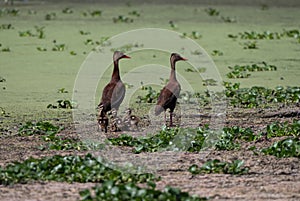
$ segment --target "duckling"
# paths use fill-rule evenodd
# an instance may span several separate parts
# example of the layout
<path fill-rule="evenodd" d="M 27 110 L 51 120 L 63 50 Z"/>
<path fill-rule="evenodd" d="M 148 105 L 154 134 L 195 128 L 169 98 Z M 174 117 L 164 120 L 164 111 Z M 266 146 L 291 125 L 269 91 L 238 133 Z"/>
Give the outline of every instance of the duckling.
<path fill-rule="evenodd" d="M 98 126 L 98 130 L 105 131 L 103 132 L 107 133 L 108 122 L 108 118 L 107 116 L 103 111 L 103 107 L 100 106 L 99 109 L 99 114 L 97 118 Z"/>
<path fill-rule="evenodd" d="M 126 114 L 124 118 L 123 117 L 124 126 L 129 130 L 139 130 L 138 127 L 138 123 L 140 122 L 140 118 L 135 115 L 132 115 L 132 111 L 129 107 L 125 112 Z"/>
<path fill-rule="evenodd" d="M 110 131 L 114 132 L 121 131 L 122 126 L 123 128 L 123 123 L 121 118 L 117 117 L 117 110 L 113 109 L 109 112 L 110 118 Z"/>

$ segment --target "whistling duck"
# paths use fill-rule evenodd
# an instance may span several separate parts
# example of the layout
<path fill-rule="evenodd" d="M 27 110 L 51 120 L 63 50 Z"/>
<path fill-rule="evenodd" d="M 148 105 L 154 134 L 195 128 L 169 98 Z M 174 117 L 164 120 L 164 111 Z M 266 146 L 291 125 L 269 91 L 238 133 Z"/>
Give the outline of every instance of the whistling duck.
<path fill-rule="evenodd" d="M 175 67 L 175 63 L 178 61 L 183 60 L 187 60 L 176 53 L 172 53 L 170 59 L 171 67 L 171 71 L 170 75 L 169 80 L 165 87 L 162 89 L 158 98 L 157 104 L 155 108 L 155 115 L 159 115 L 163 110 L 164 112 L 165 123 L 167 124 L 166 119 L 166 110 L 169 109 L 170 111 L 170 127 L 173 126 L 172 117 L 172 115 L 176 105 L 177 99 L 178 98 L 180 93 L 181 87 L 179 83 L 176 78 Z"/>
<path fill-rule="evenodd" d="M 129 107 L 125 112 L 126 114 L 124 118 L 123 119 L 124 127 L 130 130 L 134 130 L 134 129 L 138 130 L 138 123 L 140 122 L 140 118 L 135 115 L 132 114 L 132 111 Z"/>
<path fill-rule="evenodd" d="M 114 66 L 112 76 L 110 81 L 105 87 L 103 90 L 100 104 L 98 105 L 99 111 L 98 123 L 101 130 L 107 132 L 108 123 L 108 119 L 106 115 L 108 111 L 114 109 L 117 111 L 124 98 L 125 94 L 125 86 L 121 80 L 119 70 L 119 60 L 125 58 L 130 58 L 130 57 L 119 51 L 115 51 L 113 55 L 113 62 Z"/>

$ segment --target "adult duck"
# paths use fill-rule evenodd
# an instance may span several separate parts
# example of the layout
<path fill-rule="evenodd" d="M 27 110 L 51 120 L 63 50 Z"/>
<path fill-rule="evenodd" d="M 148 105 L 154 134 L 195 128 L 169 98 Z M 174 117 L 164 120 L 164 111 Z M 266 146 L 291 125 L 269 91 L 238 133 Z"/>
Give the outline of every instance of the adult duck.
<path fill-rule="evenodd" d="M 176 53 L 172 53 L 170 58 L 171 70 L 169 80 L 165 87 L 162 89 L 158 98 L 157 104 L 155 108 L 155 116 L 159 115 L 163 110 L 164 112 L 164 117 L 166 125 L 167 125 L 166 116 L 166 110 L 169 109 L 170 113 L 170 128 L 171 126 L 172 128 L 173 124 L 172 118 L 173 112 L 176 106 L 177 99 L 179 96 L 181 88 L 180 84 L 177 80 L 176 78 L 175 65 L 177 61 L 179 61 L 183 60 L 183 61 L 187 60 Z"/>
<path fill-rule="evenodd" d="M 113 55 L 113 64 L 114 66 L 112 76 L 110 82 L 104 87 L 101 100 L 98 106 L 99 110 L 98 123 L 101 130 L 107 132 L 108 122 L 107 112 L 113 109 L 117 111 L 124 98 L 125 94 L 125 86 L 120 77 L 119 66 L 119 60 L 125 58 L 130 58 L 130 57 L 119 51 L 115 51 Z"/>

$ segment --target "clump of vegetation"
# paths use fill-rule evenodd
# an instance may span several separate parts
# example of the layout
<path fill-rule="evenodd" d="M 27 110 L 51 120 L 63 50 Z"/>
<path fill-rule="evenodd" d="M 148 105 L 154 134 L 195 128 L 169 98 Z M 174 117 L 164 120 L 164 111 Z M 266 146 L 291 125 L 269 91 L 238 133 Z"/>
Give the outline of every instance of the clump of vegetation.
<path fill-rule="evenodd" d="M 96 17 L 100 17 L 102 15 L 102 11 L 100 10 L 94 10 L 92 11 L 87 11 L 82 13 L 83 16 L 85 17 L 89 16 Z"/>
<path fill-rule="evenodd" d="M 142 86 L 141 89 L 147 91 L 145 95 L 143 96 L 138 96 L 136 102 L 139 103 L 155 103 L 157 101 L 159 94 L 160 93 L 155 90 L 150 86 Z"/>
<path fill-rule="evenodd" d="M 241 167 L 244 165 L 244 161 L 240 160 L 235 160 L 231 162 L 223 162 L 217 159 L 213 159 L 215 160 L 210 160 L 206 162 L 200 167 L 197 166 L 199 165 L 193 164 L 193 165 L 189 167 L 189 172 L 193 174 L 193 175 L 197 174 L 206 173 L 216 173 L 221 174 L 219 173 L 228 174 L 246 174 L 249 172 L 249 168 L 247 167 Z"/>
<path fill-rule="evenodd" d="M 227 73 L 226 76 L 231 79 L 240 78 L 246 78 L 252 75 L 247 72 L 265 71 L 276 71 L 277 69 L 278 68 L 274 65 L 270 65 L 263 61 L 262 64 L 262 65 L 257 64 L 247 65 L 236 65 L 232 67 L 233 66 L 228 66 L 229 69 L 231 69 L 231 72 Z"/>
<path fill-rule="evenodd" d="M 4 47 L 0 49 L 1 52 L 11 52 L 11 49 L 8 47 Z M 1 48 L 1 43 L 0 46 Z"/>
<path fill-rule="evenodd" d="M 62 136 L 58 136 L 57 134 L 65 128 L 57 126 L 56 126 L 47 121 L 40 121 L 36 123 L 31 122 L 27 122 L 19 128 L 18 134 L 22 136 L 24 136 L 39 135 L 44 142 L 46 142 L 46 144 L 39 147 L 37 147 L 41 150 L 46 150 L 44 149 L 51 150 L 80 150 L 99 149 L 101 146 L 101 144 L 88 144 L 82 143 L 79 139 L 75 138 L 66 138 Z"/>
<path fill-rule="evenodd" d="M 300 135 L 300 121 L 298 120 L 294 120 L 292 123 L 286 122 L 283 123 L 275 122 L 272 123 L 267 126 L 266 136 L 269 138 L 274 137 L 291 136 L 295 137 L 299 137 Z"/>
<path fill-rule="evenodd" d="M 139 11 L 134 10 L 128 13 L 128 14 L 133 16 L 140 17 L 140 15 L 141 15 Z"/>
<path fill-rule="evenodd" d="M 69 93 L 65 88 L 61 88 L 59 89 L 58 89 L 57 93 Z"/>
<path fill-rule="evenodd" d="M 141 200 L 145 201 L 160 200 L 166 200 L 187 201 L 185 200 L 194 201 L 203 201 L 208 199 L 203 197 L 203 198 L 192 196 L 185 192 L 183 192 L 179 189 L 170 187 L 166 187 L 161 191 L 155 189 L 155 183 L 151 182 L 151 185 L 149 182 L 147 187 L 143 188 L 139 187 L 136 183 L 132 182 L 124 183 L 118 183 L 114 181 L 108 180 L 110 181 L 106 181 L 100 186 L 93 187 L 92 189 L 86 189 L 80 192 L 81 198 L 82 201 L 99 200 L 107 201 L 114 200 Z"/>
<path fill-rule="evenodd" d="M 48 108 L 53 109 L 59 109 L 57 108 L 64 109 L 72 109 L 77 108 L 76 103 L 69 100 L 57 100 L 57 104 L 55 106 L 54 104 L 50 104 L 46 107 Z"/>
<path fill-rule="evenodd" d="M 205 86 L 216 86 L 217 85 L 217 81 L 213 79 L 206 79 L 202 81 L 202 85 Z"/>
<path fill-rule="evenodd" d="M 224 54 L 222 51 L 218 50 L 213 50 L 212 54 L 210 55 L 215 56 L 223 56 Z"/>
<path fill-rule="evenodd" d="M 254 86 L 250 88 L 240 88 L 240 83 L 235 83 L 233 84 L 229 82 L 223 82 L 226 89 L 225 92 L 226 97 L 228 97 L 230 101 L 230 104 L 236 107 L 240 107 L 253 108 L 260 106 L 264 106 L 268 104 L 277 103 L 300 103 L 300 87 L 285 87 L 279 86 L 274 89 L 269 89 L 264 87 L 258 86 Z"/>
<path fill-rule="evenodd" d="M 135 20 L 133 18 L 129 18 L 129 17 L 122 15 L 117 16 L 119 17 L 114 17 L 113 20 L 114 23 L 131 23 Z"/>
<path fill-rule="evenodd" d="M 47 48 L 41 47 L 37 47 L 37 50 L 43 52 L 47 51 Z"/>
<path fill-rule="evenodd" d="M 261 33 L 254 31 L 244 31 L 246 32 L 241 32 L 236 35 L 229 34 L 228 37 L 233 38 L 237 38 L 251 40 L 260 40 L 267 39 L 271 40 L 276 39 L 280 39 L 283 35 L 281 33 L 275 32 L 265 31 Z"/>
<path fill-rule="evenodd" d="M 203 127 L 195 128 L 173 128 L 161 130 L 160 132 L 152 136 L 137 138 L 124 134 L 117 138 L 110 138 L 108 139 L 113 145 L 133 147 L 133 153 L 148 152 L 156 152 L 161 150 L 176 151 L 181 151 L 196 152 L 201 151 L 203 143 L 207 138 L 207 136 L 212 135 L 218 136 L 218 139 L 207 143 L 213 143 L 218 150 L 232 150 L 237 148 L 240 146 L 237 142 L 237 140 L 250 141 L 256 140 L 260 136 L 256 136 L 250 128 L 244 129 L 239 127 L 225 128 L 221 132 L 210 130 L 207 125 Z"/>
<path fill-rule="evenodd" d="M 296 157 L 300 158 L 300 140 L 297 138 L 286 138 L 288 139 L 281 140 L 275 143 L 269 147 L 264 149 L 262 149 L 262 152 L 266 154 L 273 155 L 277 157 Z"/>
<path fill-rule="evenodd" d="M 90 35 L 91 33 L 87 31 L 80 30 L 79 33 L 82 35 Z"/>
<path fill-rule="evenodd" d="M 117 170 L 115 170 L 105 165 L 104 161 L 99 157 L 94 157 L 90 154 L 83 156 L 61 156 L 57 155 L 50 157 L 45 157 L 40 159 L 30 158 L 22 162 L 15 162 L 10 164 L 5 167 L 0 167 L 0 185 L 10 185 L 16 183 L 27 183 L 34 180 L 45 181 L 74 182 L 86 183 L 87 182 L 102 182 L 108 180 L 112 180 L 117 183 L 124 183 L 129 181 L 142 183 L 155 180 L 154 175 L 146 173 L 144 174 L 135 174 L 123 173 Z"/>
<path fill-rule="evenodd" d="M 258 49 L 257 42 L 255 41 L 249 41 L 247 42 L 246 42 L 242 44 L 244 49 Z"/>
<path fill-rule="evenodd" d="M 184 32 L 183 34 L 182 32 L 181 38 L 184 38 L 189 37 L 193 39 L 198 39 L 202 38 L 202 35 L 197 31 L 192 31 L 192 33 L 190 34 Z"/>
<path fill-rule="evenodd" d="M 241 32 L 236 35 L 230 34 L 227 36 L 230 38 L 236 39 L 237 38 L 251 40 L 262 40 L 264 39 L 269 40 L 280 39 L 284 37 L 293 38 L 294 38 L 298 39 L 298 43 L 300 39 L 300 31 L 296 29 L 292 29 L 290 30 L 284 30 L 280 33 L 276 32 L 266 31 L 262 32 L 250 31 Z"/>
<path fill-rule="evenodd" d="M 11 25 L 13 24 L 1 24 L 0 29 L 1 30 L 6 30 L 13 29 L 15 28 Z"/>
<path fill-rule="evenodd" d="M 55 134 L 62 130 L 63 128 L 52 124 L 49 122 L 45 121 L 41 121 L 36 123 L 31 122 L 27 122 L 19 128 L 18 133 L 18 134 L 22 136 L 39 135 L 50 135 Z"/>
<path fill-rule="evenodd" d="M 44 39 L 45 37 L 45 33 L 44 28 L 46 27 L 42 27 L 36 26 L 34 27 L 35 29 L 35 33 L 34 33 L 30 30 L 23 31 L 19 31 L 19 36 L 22 37 L 36 37 L 40 39 Z"/>
<path fill-rule="evenodd" d="M 20 10 L 16 8 L 2 8 L 0 11 L 0 16 L 8 15 L 13 16 L 18 16 L 20 12 Z"/>
<path fill-rule="evenodd" d="M 214 8 L 206 8 L 205 11 L 209 16 L 219 16 L 220 12 Z"/>
<path fill-rule="evenodd" d="M 50 21 L 51 20 L 55 20 L 57 18 L 56 13 L 52 12 L 51 13 L 47 13 L 45 16 L 45 20 Z"/>
<path fill-rule="evenodd" d="M 177 29 L 178 28 L 177 24 L 173 23 L 175 22 L 171 20 L 170 19 L 169 24 L 172 29 Z"/>
<path fill-rule="evenodd" d="M 60 52 L 65 50 L 66 49 L 66 45 L 62 43 L 60 44 L 56 44 L 56 41 L 54 41 L 53 44 L 55 46 L 52 47 L 52 51 L 55 51 Z"/>

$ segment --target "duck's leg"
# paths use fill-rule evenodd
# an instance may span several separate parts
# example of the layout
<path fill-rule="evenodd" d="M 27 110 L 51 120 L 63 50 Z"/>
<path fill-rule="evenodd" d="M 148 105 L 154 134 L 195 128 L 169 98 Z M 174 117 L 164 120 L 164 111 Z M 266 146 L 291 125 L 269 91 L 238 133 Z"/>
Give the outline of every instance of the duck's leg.
<path fill-rule="evenodd" d="M 170 111 L 170 127 L 173 127 L 173 120 L 172 115 L 173 117 L 173 112 Z"/>

